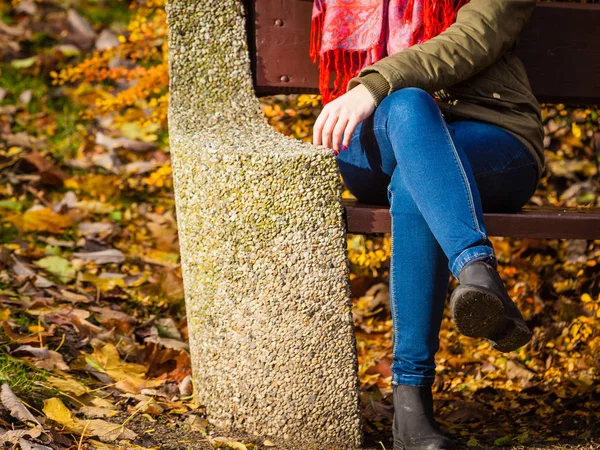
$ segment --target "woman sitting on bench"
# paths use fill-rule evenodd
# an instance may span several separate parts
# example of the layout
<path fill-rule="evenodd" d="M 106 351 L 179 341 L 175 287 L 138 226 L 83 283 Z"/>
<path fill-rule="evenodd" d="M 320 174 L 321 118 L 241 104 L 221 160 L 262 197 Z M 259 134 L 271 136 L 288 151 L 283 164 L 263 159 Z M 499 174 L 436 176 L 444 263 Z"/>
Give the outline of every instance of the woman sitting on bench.
<path fill-rule="evenodd" d="M 393 325 L 393 357 L 394 449 L 452 449 L 457 444 L 441 431 L 433 416 L 432 389 L 442 316 L 450 272 L 461 282 L 449 301 L 454 324 L 463 335 L 490 339 L 495 349 L 506 353 L 525 345 L 533 336 L 516 305 L 512 301 L 497 270 L 497 261 L 483 221 L 482 212 L 517 212 L 534 194 L 544 167 L 543 134 L 539 104 L 532 93 L 524 66 L 511 49 L 535 7 L 536 0 L 327 0 L 314 1 L 310 52 L 314 61 L 319 54 L 320 87 L 325 105 L 314 126 L 313 143 L 334 149 L 346 188 L 363 204 L 389 205 L 392 225 L 390 275 L 390 297 Z M 330 71 L 336 73 L 335 86 L 330 90 Z"/>

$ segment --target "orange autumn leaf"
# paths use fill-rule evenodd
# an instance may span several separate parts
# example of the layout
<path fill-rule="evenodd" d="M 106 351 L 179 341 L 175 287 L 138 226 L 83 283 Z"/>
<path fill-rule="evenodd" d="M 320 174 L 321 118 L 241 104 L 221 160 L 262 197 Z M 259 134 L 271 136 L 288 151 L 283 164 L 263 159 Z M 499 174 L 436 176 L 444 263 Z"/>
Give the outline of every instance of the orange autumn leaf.
<path fill-rule="evenodd" d="M 45 232 L 57 234 L 64 232 L 64 229 L 72 225 L 70 217 L 58 214 L 54 212 L 49 208 L 42 208 L 25 212 L 22 216 L 12 216 L 11 221 L 23 231 L 30 231 Z"/>

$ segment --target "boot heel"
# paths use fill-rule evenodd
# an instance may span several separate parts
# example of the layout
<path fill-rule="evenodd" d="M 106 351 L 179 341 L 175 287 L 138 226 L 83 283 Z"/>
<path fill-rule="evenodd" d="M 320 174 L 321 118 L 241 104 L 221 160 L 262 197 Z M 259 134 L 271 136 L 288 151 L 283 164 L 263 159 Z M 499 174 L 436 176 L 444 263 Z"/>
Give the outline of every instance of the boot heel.
<path fill-rule="evenodd" d="M 525 324 L 509 320 L 507 326 L 500 335 L 490 337 L 490 341 L 492 341 L 492 347 L 497 350 L 503 352 L 509 352 L 515 350 L 528 343 L 531 339 L 533 335 L 529 328 Z"/>

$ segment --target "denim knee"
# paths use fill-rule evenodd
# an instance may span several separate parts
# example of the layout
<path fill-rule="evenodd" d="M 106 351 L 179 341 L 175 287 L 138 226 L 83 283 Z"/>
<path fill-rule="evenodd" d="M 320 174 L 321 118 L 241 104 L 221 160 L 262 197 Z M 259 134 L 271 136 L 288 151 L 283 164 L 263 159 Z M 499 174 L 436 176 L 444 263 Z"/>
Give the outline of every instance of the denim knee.
<path fill-rule="evenodd" d="M 406 87 L 395 91 L 385 97 L 381 102 L 377 108 L 377 110 L 387 116 L 390 116 L 397 117 L 397 114 L 393 114 L 399 107 L 404 113 L 408 110 L 418 110 L 422 108 L 429 108 L 433 107 L 437 108 L 435 101 L 431 95 L 426 91 L 422 89 L 413 87 Z"/>

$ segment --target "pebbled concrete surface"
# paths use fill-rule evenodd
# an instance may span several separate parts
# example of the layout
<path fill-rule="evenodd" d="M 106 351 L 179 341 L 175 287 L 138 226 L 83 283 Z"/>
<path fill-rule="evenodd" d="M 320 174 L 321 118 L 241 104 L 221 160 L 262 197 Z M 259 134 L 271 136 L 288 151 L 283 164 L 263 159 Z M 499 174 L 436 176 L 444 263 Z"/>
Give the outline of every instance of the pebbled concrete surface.
<path fill-rule="evenodd" d="M 219 427 L 269 436 L 283 449 L 357 449 L 362 442 L 355 341 L 353 330 L 345 231 L 340 201 L 342 188 L 334 153 L 279 134 L 265 122 L 253 89 L 245 30 L 244 8 L 239 0 L 171 0 L 168 4 L 170 93 L 169 124 L 179 233 L 196 396 L 205 407 L 210 422 Z"/>

